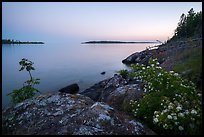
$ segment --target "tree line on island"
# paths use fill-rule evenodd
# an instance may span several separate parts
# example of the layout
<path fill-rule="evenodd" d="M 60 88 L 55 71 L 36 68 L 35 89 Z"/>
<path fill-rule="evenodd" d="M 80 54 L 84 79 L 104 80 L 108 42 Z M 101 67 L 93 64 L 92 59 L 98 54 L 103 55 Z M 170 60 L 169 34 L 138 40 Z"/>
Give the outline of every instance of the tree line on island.
<path fill-rule="evenodd" d="M 11 39 L 13 40 L 9 39 L 3 39 L 2 42 L 2 44 L 44 44 L 44 42 L 30 42 L 28 41 L 24 42 L 17 40 L 15 40 Z"/>
<path fill-rule="evenodd" d="M 105 40 L 107 41 L 94 41 L 82 42 L 82 44 L 101 44 L 99 43 L 104 44 L 126 44 L 141 43 L 158 43 L 158 41 L 111 41 Z"/>

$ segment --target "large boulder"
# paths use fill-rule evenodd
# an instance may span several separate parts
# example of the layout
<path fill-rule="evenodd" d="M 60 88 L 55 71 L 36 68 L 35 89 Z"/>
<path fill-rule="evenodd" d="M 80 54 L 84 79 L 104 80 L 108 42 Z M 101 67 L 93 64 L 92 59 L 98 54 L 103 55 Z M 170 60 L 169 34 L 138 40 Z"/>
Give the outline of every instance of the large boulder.
<path fill-rule="evenodd" d="M 149 62 L 150 57 L 152 57 L 154 52 L 156 51 L 154 50 L 145 50 L 141 52 L 137 52 L 132 54 L 125 59 L 121 61 L 123 62 L 121 63 L 128 64 L 134 64 L 138 63 L 146 65 L 148 65 L 148 60 Z"/>
<path fill-rule="evenodd" d="M 97 101 L 99 100 L 100 94 L 101 96 L 103 89 L 104 91 L 104 87 L 106 86 L 108 80 L 104 80 L 100 82 L 95 84 L 89 88 L 79 93 L 80 94 L 90 97 L 92 100 Z"/>
<path fill-rule="evenodd" d="M 12 107 L 7 108 L 6 110 L 2 111 L 2 128 L 3 134 L 20 135 L 136 135 L 155 134 L 148 127 L 124 114 L 124 113 L 116 110 L 110 106 L 104 103 L 100 102 L 95 102 L 88 97 L 79 94 L 71 95 L 73 94 L 57 93 L 48 94 L 42 95 L 27 100 Z"/>
<path fill-rule="evenodd" d="M 142 97 L 144 93 L 139 84 L 130 84 L 128 85 L 127 85 L 119 87 L 112 92 L 111 93 L 107 98 L 106 103 L 118 110 L 123 110 L 130 111 L 130 100 L 140 100 Z"/>
<path fill-rule="evenodd" d="M 89 88 L 79 93 L 80 94 L 85 95 L 89 97 L 95 101 L 105 101 L 107 96 L 118 87 L 122 85 L 124 85 L 128 84 L 127 80 L 123 79 L 121 75 L 115 74 L 113 77 L 102 81 L 98 83 L 97 83 Z"/>
<path fill-rule="evenodd" d="M 74 83 L 75 84 L 72 84 L 61 89 L 58 91 L 60 92 L 73 94 L 77 93 L 79 91 L 79 87 L 78 84 Z"/>
<path fill-rule="evenodd" d="M 84 91 L 79 93 L 80 94 L 87 96 L 96 101 L 104 102 L 118 110 L 126 111 L 130 111 L 130 106 L 129 104 L 130 100 L 138 100 L 142 98 L 144 93 L 143 90 L 143 84 L 141 81 L 130 78 L 124 79 L 121 75 L 115 74 L 112 78 L 104 80 L 85 90 Z"/>

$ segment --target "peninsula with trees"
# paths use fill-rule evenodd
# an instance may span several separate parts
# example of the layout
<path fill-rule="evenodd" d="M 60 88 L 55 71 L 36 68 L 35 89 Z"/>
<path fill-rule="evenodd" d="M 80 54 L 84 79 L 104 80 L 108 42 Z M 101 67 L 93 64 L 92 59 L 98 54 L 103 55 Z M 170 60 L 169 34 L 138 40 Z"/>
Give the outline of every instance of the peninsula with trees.
<path fill-rule="evenodd" d="M 44 42 L 32 42 L 26 41 L 28 42 L 24 42 L 17 40 L 15 40 L 11 39 L 13 40 L 9 39 L 2 39 L 2 44 L 44 44 Z"/>

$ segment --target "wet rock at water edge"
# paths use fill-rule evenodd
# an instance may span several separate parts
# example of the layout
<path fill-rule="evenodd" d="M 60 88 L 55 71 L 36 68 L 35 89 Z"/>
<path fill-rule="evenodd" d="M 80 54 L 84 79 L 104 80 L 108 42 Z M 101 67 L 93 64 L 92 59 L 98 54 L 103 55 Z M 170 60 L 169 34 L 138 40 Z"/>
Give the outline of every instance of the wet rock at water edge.
<path fill-rule="evenodd" d="M 78 92 L 79 91 L 79 87 L 78 84 L 74 83 L 75 84 L 72 84 L 59 90 L 59 92 L 67 93 L 74 94 Z"/>

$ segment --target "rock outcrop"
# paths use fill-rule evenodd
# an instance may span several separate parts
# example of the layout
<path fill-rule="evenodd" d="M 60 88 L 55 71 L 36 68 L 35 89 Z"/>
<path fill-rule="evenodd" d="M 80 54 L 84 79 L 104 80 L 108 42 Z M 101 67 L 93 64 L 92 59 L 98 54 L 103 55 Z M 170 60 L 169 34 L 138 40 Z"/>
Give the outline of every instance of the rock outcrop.
<path fill-rule="evenodd" d="M 141 52 L 137 52 L 132 54 L 125 59 L 121 61 L 123 62 L 121 63 L 128 64 L 133 64 L 140 63 L 146 65 L 148 65 L 149 58 L 152 57 L 152 52 L 149 52 L 149 50 L 145 50 Z M 153 49 L 152 51 L 154 51 Z"/>
<path fill-rule="evenodd" d="M 142 87 L 143 85 L 141 81 L 131 80 L 130 78 L 124 79 L 121 75 L 115 74 L 112 78 L 104 80 L 81 92 L 78 94 L 81 94 L 89 97 L 95 101 L 105 102 L 113 107 L 118 110 L 124 110 L 127 106 L 128 105 L 130 100 L 138 100 L 143 97 L 143 92 Z"/>
<path fill-rule="evenodd" d="M 60 92 L 54 94 L 52 93 L 41 95 L 27 100 L 12 107 L 8 108 L 2 112 L 2 128 L 3 134 L 12 134 L 41 135 L 73 135 L 132 135 L 151 134 L 155 133 L 141 123 L 131 118 L 127 115 L 119 111 L 104 103 L 100 102 L 95 102 L 88 97 L 78 94 L 73 95 L 65 93 L 58 93 Z"/>

